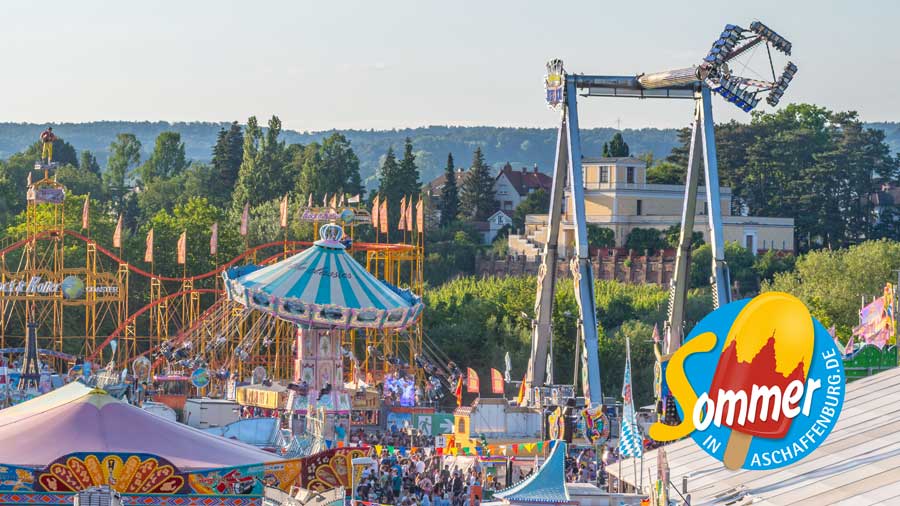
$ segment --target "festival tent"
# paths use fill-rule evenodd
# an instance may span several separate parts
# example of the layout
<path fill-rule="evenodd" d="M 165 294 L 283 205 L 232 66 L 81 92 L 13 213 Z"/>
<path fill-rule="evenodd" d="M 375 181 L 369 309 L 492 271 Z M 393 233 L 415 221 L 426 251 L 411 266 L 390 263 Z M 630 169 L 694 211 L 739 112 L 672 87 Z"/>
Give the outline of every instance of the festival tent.
<path fill-rule="evenodd" d="M 248 265 L 229 268 L 223 275 L 229 298 L 251 308 L 273 314 L 280 319 L 318 328 L 403 328 L 413 323 L 423 308 L 422 300 L 407 290 L 402 290 L 373 276 L 346 251 L 341 226 L 327 223 L 320 230 L 321 238 L 311 248 L 277 263 L 264 267 Z"/>
<path fill-rule="evenodd" d="M 554 446 L 544 464 L 532 475 L 511 487 L 495 493 L 494 497 L 503 501 L 486 504 L 518 505 L 522 504 L 535 505 L 550 505 L 573 504 L 566 486 L 565 473 L 566 443 L 558 440 L 553 442 Z"/>
<path fill-rule="evenodd" d="M 36 467 L 43 467 L 61 456 L 78 452 L 150 454 L 164 458 L 182 470 L 205 469 L 254 464 L 281 460 L 275 455 L 236 441 L 223 438 L 160 417 L 112 397 L 102 390 L 90 388 L 76 381 L 61 388 L 18 405 L 0 411 L 0 464 Z"/>
<path fill-rule="evenodd" d="M 730 504 L 735 506 L 754 505 L 770 506 L 844 504 L 849 505 L 900 504 L 900 405 L 900 367 L 847 384 L 846 395 L 840 417 L 832 432 L 818 448 L 804 458 L 786 467 L 762 471 L 728 470 L 723 464 L 707 454 L 693 439 L 689 438 L 664 446 L 670 471 L 670 482 L 681 488 L 685 478 L 692 505 Z M 648 487 L 648 472 L 657 479 L 657 449 L 644 453 L 643 480 L 637 475 L 642 463 L 631 459 L 606 467 L 609 473 L 620 476 L 627 484 Z M 671 487 L 670 496 L 678 497 Z"/>

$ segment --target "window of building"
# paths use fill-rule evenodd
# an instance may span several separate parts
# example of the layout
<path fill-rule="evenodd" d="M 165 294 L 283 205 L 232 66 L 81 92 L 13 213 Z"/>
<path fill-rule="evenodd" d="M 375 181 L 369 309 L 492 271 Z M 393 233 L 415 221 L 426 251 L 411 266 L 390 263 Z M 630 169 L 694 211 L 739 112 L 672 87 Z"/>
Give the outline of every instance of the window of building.
<path fill-rule="evenodd" d="M 750 234 L 746 234 L 745 237 L 745 247 L 748 251 L 753 252 L 754 252 L 754 236 Z"/>
<path fill-rule="evenodd" d="M 637 200 L 636 203 L 636 213 L 638 216 L 642 215 L 642 200 Z"/>
<path fill-rule="evenodd" d="M 604 183 L 608 183 L 609 181 L 609 167 L 607 166 L 601 166 L 599 169 L 599 182 Z"/>
<path fill-rule="evenodd" d="M 503 202 L 503 206 L 504 210 L 512 210 L 513 208 L 513 202 L 508 200 Z"/>
<path fill-rule="evenodd" d="M 631 184 L 635 183 L 635 168 L 633 167 L 627 167 L 626 170 L 626 183 Z"/>

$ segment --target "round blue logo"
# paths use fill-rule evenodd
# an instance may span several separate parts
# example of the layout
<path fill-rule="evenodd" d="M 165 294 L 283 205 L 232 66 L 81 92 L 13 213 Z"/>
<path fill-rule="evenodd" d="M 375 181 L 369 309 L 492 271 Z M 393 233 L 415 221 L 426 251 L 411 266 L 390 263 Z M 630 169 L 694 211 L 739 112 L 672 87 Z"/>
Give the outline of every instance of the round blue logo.
<path fill-rule="evenodd" d="M 64 299 L 71 300 L 78 299 L 84 296 L 85 292 L 85 284 L 79 277 L 72 275 L 65 277 L 60 285 L 60 289 Z"/>

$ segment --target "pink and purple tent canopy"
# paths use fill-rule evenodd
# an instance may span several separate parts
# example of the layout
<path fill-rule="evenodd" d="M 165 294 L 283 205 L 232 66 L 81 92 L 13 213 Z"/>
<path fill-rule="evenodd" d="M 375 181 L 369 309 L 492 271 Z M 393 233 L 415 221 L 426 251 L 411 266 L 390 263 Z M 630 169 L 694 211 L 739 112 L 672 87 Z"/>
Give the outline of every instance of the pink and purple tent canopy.
<path fill-rule="evenodd" d="M 146 453 L 165 458 L 182 470 L 214 468 L 255 464 L 280 460 L 278 456 L 246 444 L 216 436 L 157 416 L 79 383 L 72 383 L 57 390 L 10 408 L 0 410 L 0 464 L 41 467 L 64 455 L 77 452 L 116 453 Z"/>

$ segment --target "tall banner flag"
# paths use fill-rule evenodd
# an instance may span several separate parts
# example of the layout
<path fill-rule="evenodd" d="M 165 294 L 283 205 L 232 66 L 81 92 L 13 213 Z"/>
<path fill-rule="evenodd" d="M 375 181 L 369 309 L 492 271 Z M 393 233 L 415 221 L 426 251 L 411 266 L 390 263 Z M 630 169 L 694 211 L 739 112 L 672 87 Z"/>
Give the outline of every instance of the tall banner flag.
<path fill-rule="evenodd" d="M 511 358 L 509 352 L 507 351 L 504 357 L 504 382 L 511 382 Z"/>
<path fill-rule="evenodd" d="M 661 340 L 660 335 L 657 324 L 654 324 L 653 330 L 652 333 L 652 338 L 653 342 L 658 344 Z"/>
<path fill-rule="evenodd" d="M 330 208 L 332 209 L 336 209 L 338 204 L 337 198 L 337 194 L 333 194 L 330 203 Z"/>
<path fill-rule="evenodd" d="M 621 455 L 636 458 L 641 457 L 643 453 L 643 439 L 638 430 L 635 418 L 635 413 L 633 404 L 631 370 L 630 351 L 630 341 L 626 336 L 626 360 L 622 392 L 623 404 L 623 414 L 620 431 L 621 433 L 619 445 Z"/>
<path fill-rule="evenodd" d="M 493 394 L 504 394 L 504 379 L 502 374 L 497 369 L 491 368 L 491 390 Z"/>
<path fill-rule="evenodd" d="M 380 207 L 379 200 L 379 196 L 376 194 L 373 198 L 372 210 L 371 213 L 372 225 L 376 232 L 377 233 L 379 226 L 380 217 L 379 216 Z"/>
<path fill-rule="evenodd" d="M 323 196 L 322 206 L 324 207 L 328 207 L 328 195 L 326 192 Z"/>
<path fill-rule="evenodd" d="M 407 204 L 406 203 L 406 196 L 401 197 L 400 210 L 400 218 L 397 227 L 398 230 L 406 230 L 405 223 L 405 216 Z"/>
<path fill-rule="evenodd" d="M 280 224 L 281 228 L 287 228 L 288 220 L 288 197 L 289 196 L 285 195 L 282 200 L 280 206 Z"/>
<path fill-rule="evenodd" d="M 181 265 L 186 264 L 186 231 L 183 231 L 178 240 L 177 245 L 177 263 Z"/>
<path fill-rule="evenodd" d="M 412 232 L 413 230 L 413 209 L 412 202 L 413 198 L 410 196 L 407 203 L 406 210 L 405 215 L 404 213 L 406 230 Z"/>
<path fill-rule="evenodd" d="M 360 203 L 361 199 L 361 198 L 360 194 L 356 194 L 355 196 L 349 198 L 347 201 L 348 204 L 356 204 Z"/>
<path fill-rule="evenodd" d="M 29 170 L 27 177 L 27 185 L 28 187 L 32 186 L 32 174 Z"/>
<path fill-rule="evenodd" d="M 211 228 L 210 247 L 210 255 L 217 255 L 218 239 L 218 222 L 212 224 Z"/>
<path fill-rule="evenodd" d="M 85 198 L 82 211 L 82 229 L 89 229 L 89 212 L 90 194 L 88 193 Z"/>
<path fill-rule="evenodd" d="M 345 194 L 343 193 L 340 194 L 340 199 L 338 205 L 338 207 L 343 208 L 345 205 Z"/>
<path fill-rule="evenodd" d="M 122 247 L 122 238 L 123 216 L 119 215 L 116 227 L 114 231 L 113 238 L 113 247 L 120 248 Z"/>
<path fill-rule="evenodd" d="M 247 236 L 248 232 L 249 214 L 249 203 L 245 203 L 242 213 L 240 227 L 240 235 Z"/>
<path fill-rule="evenodd" d="M 308 196 L 307 204 L 307 208 L 312 208 L 313 206 L 313 196 L 311 192 Z"/>
<path fill-rule="evenodd" d="M 458 407 L 462 405 L 463 381 L 462 374 L 458 378 L 457 383 L 454 394 L 457 400 L 457 405 Z"/>
<path fill-rule="evenodd" d="M 466 388 L 468 393 L 475 393 L 480 394 L 480 381 L 476 371 L 471 368 L 467 368 L 467 375 Z"/>
<path fill-rule="evenodd" d="M 416 223 L 417 229 L 419 233 L 424 233 L 424 213 L 423 200 L 421 199 L 417 202 L 416 209 Z"/>
<path fill-rule="evenodd" d="M 525 397 L 526 389 L 526 382 L 527 374 L 521 382 L 517 396 L 517 405 L 521 406 Z"/>
<path fill-rule="evenodd" d="M 146 248 L 145 250 L 144 261 L 149 263 L 153 263 L 153 252 L 154 234 L 154 230 L 151 228 L 147 234 L 145 242 Z"/>
<path fill-rule="evenodd" d="M 387 197 L 381 200 L 379 212 L 379 228 L 381 232 L 386 234 L 389 233 L 388 212 L 388 204 Z"/>

